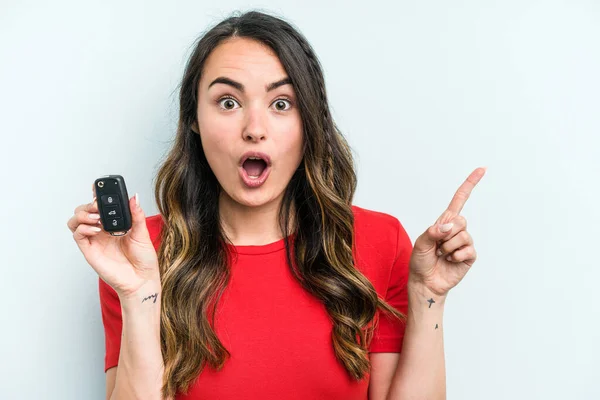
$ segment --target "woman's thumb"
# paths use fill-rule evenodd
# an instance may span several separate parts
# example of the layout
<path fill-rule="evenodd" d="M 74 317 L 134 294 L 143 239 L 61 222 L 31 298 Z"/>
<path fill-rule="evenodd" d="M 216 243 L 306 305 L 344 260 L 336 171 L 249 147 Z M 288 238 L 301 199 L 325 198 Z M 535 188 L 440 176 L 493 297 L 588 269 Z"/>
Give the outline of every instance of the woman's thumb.
<path fill-rule="evenodd" d="M 435 224 L 429 227 L 419 238 L 418 243 L 415 242 L 415 246 L 414 247 L 423 252 L 429 251 L 430 249 L 435 248 L 437 242 L 444 239 L 450 235 L 452 231 L 454 224 L 452 223 L 445 224 Z"/>
<path fill-rule="evenodd" d="M 130 233 L 133 239 L 142 242 L 149 240 L 149 235 L 148 230 L 146 224 L 146 216 L 139 203 L 139 196 L 137 192 L 129 201 L 129 205 L 131 213 L 132 219 L 132 225 Z"/>

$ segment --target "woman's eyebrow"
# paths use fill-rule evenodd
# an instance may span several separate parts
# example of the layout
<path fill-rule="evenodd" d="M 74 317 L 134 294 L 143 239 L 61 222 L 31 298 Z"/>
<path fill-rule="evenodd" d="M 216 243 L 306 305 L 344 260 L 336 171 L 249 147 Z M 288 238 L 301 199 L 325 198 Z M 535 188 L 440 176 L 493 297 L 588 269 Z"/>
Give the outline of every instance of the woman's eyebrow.
<path fill-rule="evenodd" d="M 215 84 L 219 83 L 228 85 L 233 87 L 243 93 L 245 89 L 243 84 L 226 77 L 221 76 L 217 78 L 210 83 L 208 87 L 209 88 Z M 271 91 L 281 86 L 292 83 L 290 78 L 287 77 L 275 82 L 270 84 L 265 87 L 266 92 Z"/>

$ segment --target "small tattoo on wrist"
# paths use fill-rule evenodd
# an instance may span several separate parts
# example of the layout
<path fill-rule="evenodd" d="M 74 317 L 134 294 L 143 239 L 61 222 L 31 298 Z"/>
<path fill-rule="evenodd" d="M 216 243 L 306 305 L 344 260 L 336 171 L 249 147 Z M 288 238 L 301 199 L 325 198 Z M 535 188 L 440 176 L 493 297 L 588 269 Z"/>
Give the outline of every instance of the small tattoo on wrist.
<path fill-rule="evenodd" d="M 427 300 L 429 303 L 429 307 L 427 308 L 431 308 L 431 305 L 436 302 L 432 299 L 434 298 L 429 298 L 431 299 Z"/>
<path fill-rule="evenodd" d="M 438 329 L 438 324 L 436 324 L 435 329 Z"/>
<path fill-rule="evenodd" d="M 142 300 L 142 303 L 147 300 L 153 298 L 154 298 L 153 304 L 154 302 L 155 304 L 157 297 L 158 293 L 156 293 L 147 297 Z"/>

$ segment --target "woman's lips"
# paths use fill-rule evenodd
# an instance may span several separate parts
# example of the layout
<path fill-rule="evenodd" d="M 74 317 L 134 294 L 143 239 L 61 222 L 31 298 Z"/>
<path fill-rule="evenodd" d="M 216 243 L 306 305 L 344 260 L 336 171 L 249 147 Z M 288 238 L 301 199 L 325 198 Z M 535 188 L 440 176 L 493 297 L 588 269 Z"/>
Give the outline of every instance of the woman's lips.
<path fill-rule="evenodd" d="M 252 188 L 257 188 L 263 185 L 268 177 L 271 169 L 270 165 L 267 165 L 265 169 L 264 169 L 259 177 L 255 178 L 251 178 L 243 167 L 239 167 L 240 176 L 243 182 L 247 187 Z"/>

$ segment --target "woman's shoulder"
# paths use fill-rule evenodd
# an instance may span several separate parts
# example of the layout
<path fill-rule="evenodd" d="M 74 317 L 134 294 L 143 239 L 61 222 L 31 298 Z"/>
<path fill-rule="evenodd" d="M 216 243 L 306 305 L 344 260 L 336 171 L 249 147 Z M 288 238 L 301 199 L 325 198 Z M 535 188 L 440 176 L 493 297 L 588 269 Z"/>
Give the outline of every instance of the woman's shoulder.
<path fill-rule="evenodd" d="M 151 240 L 155 248 L 158 249 L 160 242 L 160 235 L 162 228 L 164 224 L 163 218 L 161 214 L 157 214 L 146 217 L 146 225 L 148 229 Z"/>
<path fill-rule="evenodd" d="M 147 216 L 146 219 L 146 223 L 149 229 L 152 228 L 156 229 L 160 229 L 163 223 L 163 219 L 161 214 L 154 214 L 156 215 Z"/>
<path fill-rule="evenodd" d="M 399 235 L 405 235 L 406 233 L 401 223 L 398 218 L 388 213 L 365 208 L 356 205 L 352 205 L 354 220 L 354 227 L 355 239 L 357 246 L 362 246 L 365 250 L 372 249 L 388 256 L 392 256 L 397 252 L 397 248 Z"/>
<path fill-rule="evenodd" d="M 388 213 L 352 205 L 354 217 L 355 251 L 355 257 L 357 268 L 380 290 L 387 286 L 392 269 L 398 259 L 406 260 L 412 251 L 412 243 L 406 231 L 398 218 Z M 406 271 L 395 271 L 403 273 Z"/>
<path fill-rule="evenodd" d="M 363 231 L 373 231 L 381 233 L 387 233 L 397 231 L 400 221 L 394 216 L 388 213 L 365 208 L 356 205 L 352 205 L 352 208 L 355 220 L 355 229 Z"/>

